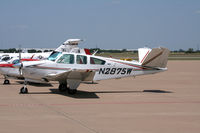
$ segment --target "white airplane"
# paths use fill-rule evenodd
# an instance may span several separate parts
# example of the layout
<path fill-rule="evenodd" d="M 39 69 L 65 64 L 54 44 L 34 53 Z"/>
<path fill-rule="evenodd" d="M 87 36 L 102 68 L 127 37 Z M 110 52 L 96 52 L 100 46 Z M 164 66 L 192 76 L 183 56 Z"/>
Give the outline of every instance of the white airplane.
<path fill-rule="evenodd" d="M 165 71 L 167 70 L 166 66 L 168 60 L 169 50 L 165 48 L 155 48 L 151 49 L 147 48 L 141 48 L 138 50 L 139 56 L 139 61 L 125 61 L 117 59 L 109 58 L 102 57 L 93 55 L 88 55 L 76 53 L 72 53 L 64 52 L 54 61 L 46 60 L 42 61 L 26 62 L 18 63 L 13 66 L 17 68 L 22 72 L 23 77 L 25 78 L 24 82 L 24 86 L 21 88 L 20 93 L 24 94 L 29 92 L 26 85 L 26 81 L 28 80 L 43 81 L 41 82 L 58 81 L 59 83 L 59 91 L 68 91 L 69 94 L 75 94 L 77 91 L 77 89 L 81 82 L 90 81 L 94 81 L 110 79 L 142 75 L 148 74 L 152 74 Z"/>
<path fill-rule="evenodd" d="M 78 53 L 86 54 L 90 54 L 88 50 L 86 49 L 80 49 L 78 46 L 78 44 L 83 40 L 79 39 L 68 39 L 54 51 L 49 53 L 33 53 L 35 54 L 29 53 L 21 53 L 19 56 L 19 53 L 11 53 L 10 56 L 11 57 L 9 60 L 5 61 L 1 61 L 0 64 L 0 74 L 4 75 L 4 79 L 5 79 L 3 84 L 10 84 L 10 82 L 8 79 L 8 78 L 12 78 L 23 79 L 23 77 L 18 68 L 13 67 L 13 66 L 21 61 L 35 61 L 39 59 L 41 60 L 41 54 L 43 58 L 44 59 L 48 57 L 48 60 L 52 60 L 52 61 L 56 60 L 56 58 L 62 53 L 60 52 Z M 29 80 L 29 82 L 34 82 L 34 80 Z M 38 57 L 38 54 L 40 58 L 36 58 Z M 21 60 L 18 58 L 22 58 Z M 36 82 L 39 83 L 41 82 Z"/>

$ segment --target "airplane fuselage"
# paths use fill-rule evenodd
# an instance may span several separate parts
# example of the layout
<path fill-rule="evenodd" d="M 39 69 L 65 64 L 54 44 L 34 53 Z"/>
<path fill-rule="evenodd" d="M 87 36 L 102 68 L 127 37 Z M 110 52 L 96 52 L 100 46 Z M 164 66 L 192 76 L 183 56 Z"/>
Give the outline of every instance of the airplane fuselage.
<path fill-rule="evenodd" d="M 130 61 L 126 61 L 110 58 L 101 57 L 97 56 L 88 55 L 74 54 L 70 54 L 73 55 L 73 62 L 68 64 L 61 62 L 59 62 L 59 57 L 55 62 L 47 60 L 44 61 L 38 65 L 34 65 L 28 66 L 23 68 L 23 76 L 27 78 L 28 79 L 40 80 L 44 80 L 44 77 L 49 75 L 58 75 L 59 73 L 63 73 L 69 71 L 78 70 L 82 70 L 89 73 L 89 72 L 93 71 L 95 73 L 94 74 L 93 78 L 85 79 L 82 81 L 97 80 L 101 80 L 126 77 L 141 75 L 146 74 L 151 74 L 163 71 L 166 69 L 158 69 L 141 66 L 140 62 L 134 61 L 136 62 Z M 77 62 L 78 58 L 78 56 L 82 56 L 85 57 L 86 62 L 84 63 Z M 25 66 L 29 64 L 31 62 L 26 62 Z M 94 60 L 98 60 L 97 63 L 94 63 Z"/>

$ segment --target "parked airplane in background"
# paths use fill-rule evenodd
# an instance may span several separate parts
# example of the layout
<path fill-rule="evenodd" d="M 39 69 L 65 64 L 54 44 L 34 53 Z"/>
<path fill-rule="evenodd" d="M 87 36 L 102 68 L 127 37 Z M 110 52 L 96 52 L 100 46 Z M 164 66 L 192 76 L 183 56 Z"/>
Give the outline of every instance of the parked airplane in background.
<path fill-rule="evenodd" d="M 78 44 L 82 41 L 84 40 L 78 39 L 69 39 L 67 40 L 56 49 L 53 51 L 60 52 L 71 52 L 80 53 L 89 52 L 84 50 L 85 49 L 80 49 L 78 46 Z M 51 54 L 53 53 L 51 52 L 41 52 L 39 53 L 21 53 L 21 58 L 26 59 L 30 58 L 35 59 L 47 59 L 50 55 Z M 0 53 L 0 61 L 7 61 L 12 58 L 17 57 L 19 58 L 19 53 Z"/>
<path fill-rule="evenodd" d="M 35 61 L 44 59 L 48 58 L 48 60 L 52 60 L 52 61 L 56 60 L 56 58 L 62 53 L 60 52 L 78 53 L 86 54 L 90 54 L 87 49 L 80 49 L 78 46 L 78 44 L 83 40 L 79 39 L 68 39 L 54 51 L 49 53 L 45 53 L 42 59 L 41 58 L 37 58 L 38 54 L 40 55 L 44 53 L 21 53 L 20 55 L 21 57 L 19 57 L 19 54 L 20 53 L 9 53 L 9 56 L 8 56 L 10 59 L 6 61 L 1 61 L 0 64 L 0 74 L 4 75 L 5 78 L 4 83 L 4 84 L 8 84 L 10 83 L 8 79 L 8 78 L 12 77 L 11 78 L 23 79 L 23 77 L 18 68 L 12 67 L 16 64 L 20 62 L 29 61 Z M 32 79 L 31 82 L 34 82 Z M 39 83 L 41 82 L 36 81 Z M 21 58 L 21 60 L 19 59 L 20 58 Z"/>
<path fill-rule="evenodd" d="M 166 65 L 167 65 L 169 50 L 165 48 L 155 48 L 151 49 L 147 48 L 141 48 L 138 50 L 139 56 L 139 61 L 125 61 L 111 58 L 107 58 L 98 56 L 75 53 L 64 52 L 57 57 L 56 60 L 49 60 L 29 62 L 25 62 L 19 63 L 14 65 L 14 67 L 19 68 L 22 74 L 25 79 L 24 82 L 24 86 L 21 88 L 20 93 L 29 93 L 26 85 L 26 81 L 29 80 L 40 81 L 44 82 L 57 81 L 59 82 L 59 91 L 68 91 L 69 94 L 75 94 L 80 83 L 86 81 L 92 81 L 109 79 L 126 77 L 133 76 L 143 75 L 148 74 L 152 74 L 165 71 L 167 70 Z"/>
<path fill-rule="evenodd" d="M 4 61 L 0 62 L 0 74 L 4 75 L 4 84 L 3 82 L 4 86 L 6 84 L 10 84 L 10 80 L 9 82 L 8 78 L 11 78 L 24 79 L 22 75 L 21 75 L 19 70 L 12 65 L 14 65 L 20 62 L 29 61 L 39 61 L 39 59 L 21 59 L 20 61 L 19 57 L 14 57 L 8 60 L 9 61 Z"/>

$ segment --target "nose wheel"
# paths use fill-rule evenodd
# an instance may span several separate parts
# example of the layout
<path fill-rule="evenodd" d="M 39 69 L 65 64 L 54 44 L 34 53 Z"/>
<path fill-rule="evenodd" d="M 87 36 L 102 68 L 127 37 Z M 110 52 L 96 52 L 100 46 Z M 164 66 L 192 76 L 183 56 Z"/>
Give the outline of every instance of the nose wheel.
<path fill-rule="evenodd" d="M 27 94 L 28 92 L 27 86 L 25 85 L 27 85 L 27 81 L 24 81 L 24 85 L 20 90 L 20 94 Z"/>
<path fill-rule="evenodd" d="M 20 94 L 27 94 L 28 92 L 28 91 L 27 87 L 22 87 L 20 90 Z"/>

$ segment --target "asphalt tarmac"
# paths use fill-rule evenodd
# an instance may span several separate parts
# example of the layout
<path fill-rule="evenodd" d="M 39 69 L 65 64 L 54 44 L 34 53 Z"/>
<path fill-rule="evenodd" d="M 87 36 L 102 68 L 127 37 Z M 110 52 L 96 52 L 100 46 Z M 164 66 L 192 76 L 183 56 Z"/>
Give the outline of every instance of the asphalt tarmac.
<path fill-rule="evenodd" d="M 200 131 L 200 61 L 169 61 L 168 66 L 168 71 L 166 72 L 150 75 L 141 76 L 134 78 L 134 77 L 101 81 L 94 84 L 89 83 L 80 85 L 79 90 L 76 95 L 70 95 L 66 93 L 61 93 L 57 90 L 58 84 L 53 82 L 53 86 L 46 86 L 36 85 L 32 86 L 28 85 L 29 94 L 19 94 L 19 91 L 22 86 L 18 80 L 11 80 L 11 85 L 3 85 L 3 76 L 0 80 L 0 133 L 51 133 L 196 133 Z"/>

